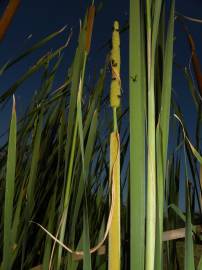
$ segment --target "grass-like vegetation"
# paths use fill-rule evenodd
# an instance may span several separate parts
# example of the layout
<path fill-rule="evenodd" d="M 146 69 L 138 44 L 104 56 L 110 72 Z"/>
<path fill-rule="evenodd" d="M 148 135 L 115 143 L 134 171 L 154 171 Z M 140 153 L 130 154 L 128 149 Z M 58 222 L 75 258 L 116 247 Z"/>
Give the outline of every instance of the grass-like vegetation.
<path fill-rule="evenodd" d="M 201 169 L 202 160 L 200 142 L 202 75 L 193 38 L 185 28 L 192 55 L 193 77 L 189 68 L 185 67 L 182 71 L 188 83 L 198 116 L 195 142 L 191 142 L 181 110 L 172 94 L 173 60 L 174 27 L 175 21 L 180 18 L 175 17 L 175 1 L 149 0 L 130 0 L 129 30 L 129 71 L 128 78 L 123 78 L 121 70 L 121 26 L 115 20 L 112 33 L 111 47 L 95 80 L 89 88 L 87 80 L 91 42 L 96 11 L 94 3 L 88 8 L 80 27 L 77 46 L 73 60 L 60 87 L 54 89 L 57 73 L 63 59 L 62 53 L 68 51 L 68 42 L 54 51 L 48 52 L 26 71 L 17 81 L 1 94 L 0 102 L 3 107 L 8 100 L 12 99 L 12 108 L 8 140 L 0 150 L 0 270 L 9 270 L 13 269 L 94 270 L 152 270 L 169 269 L 202 270 L 202 264 L 200 231 L 196 225 L 201 224 L 201 186 L 202 182 Z M 18 104 L 15 100 L 15 94 L 23 83 L 37 72 L 41 72 L 41 84 L 21 119 L 18 118 Z M 65 28 L 49 35 L 13 60 L 6 63 L 0 70 L 1 76 L 53 39 L 64 34 Z M 164 231 L 185 227 L 185 240 L 164 240 Z M 129 107 L 123 106 L 122 80 L 129 80 Z M 185 186 L 186 211 L 182 211 L 179 206 L 179 196 L 180 182 Z M 170 150 L 167 145 L 171 136 L 173 144 Z M 200 215 L 195 214 L 196 205 L 200 210 Z"/>

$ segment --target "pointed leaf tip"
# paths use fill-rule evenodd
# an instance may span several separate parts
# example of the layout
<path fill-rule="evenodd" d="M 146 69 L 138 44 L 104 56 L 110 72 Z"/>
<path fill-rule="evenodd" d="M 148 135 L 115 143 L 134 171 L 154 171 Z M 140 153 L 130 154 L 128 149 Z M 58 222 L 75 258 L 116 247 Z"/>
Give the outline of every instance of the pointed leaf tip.
<path fill-rule="evenodd" d="M 15 113 L 16 111 L 16 106 L 15 95 L 13 95 L 13 100 L 12 113 Z"/>

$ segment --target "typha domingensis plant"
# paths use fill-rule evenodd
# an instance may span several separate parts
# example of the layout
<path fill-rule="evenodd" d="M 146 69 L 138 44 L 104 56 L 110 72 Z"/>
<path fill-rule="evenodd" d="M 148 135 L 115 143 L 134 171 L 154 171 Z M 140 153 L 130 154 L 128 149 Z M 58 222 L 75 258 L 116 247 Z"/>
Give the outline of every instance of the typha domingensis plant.
<path fill-rule="evenodd" d="M 9 27 L 16 12 L 20 4 L 21 0 L 9 0 L 9 1 L 2 16 L 0 20 L 0 41 L 2 41 Z"/>
<path fill-rule="evenodd" d="M 92 85 L 92 91 L 87 91 L 86 66 L 90 63 L 89 58 L 95 10 L 94 3 L 90 6 L 83 21 L 80 25 L 78 44 L 73 62 L 69 68 L 63 83 L 59 88 L 53 89 L 57 71 L 62 61 L 62 53 L 67 47 L 67 43 L 56 50 L 46 54 L 35 63 L 13 84 L 0 97 L 0 104 L 4 103 L 17 91 L 21 84 L 37 72 L 42 72 L 41 85 L 29 106 L 23 119 L 19 121 L 15 140 L 14 109 L 12 114 L 9 141 L 1 150 L 0 163 L 0 192 L 4 192 L 0 199 L 0 233 L 4 241 L 0 248 L 1 269 L 31 269 L 36 266 L 40 269 L 66 269 L 70 270 L 85 269 L 114 270 L 127 269 L 136 270 L 163 270 L 163 229 L 175 221 L 165 219 L 163 207 L 169 219 L 171 210 L 179 213 L 184 221 L 186 218 L 173 203 L 177 204 L 179 197 L 177 189 L 172 188 L 179 177 L 181 160 L 173 154 L 172 163 L 167 157 L 169 122 L 170 118 L 173 48 L 174 14 L 174 1 L 170 1 L 171 6 L 165 5 L 165 1 L 150 1 L 130 0 L 129 44 L 129 88 L 130 93 L 129 108 L 129 126 L 123 125 L 120 115 L 121 76 L 120 63 L 120 35 L 119 22 L 114 22 L 110 63 L 112 76 L 110 94 L 110 105 L 112 113 L 109 125 L 98 116 L 104 111 L 105 103 L 102 99 L 106 72 L 109 65 L 108 58 L 95 85 Z M 193 267 L 192 230 L 189 204 L 190 198 L 187 203 L 186 242 L 186 267 Z M 0 69 L 2 74 L 30 54 L 64 31 L 63 29 L 45 38 L 23 53 L 20 57 L 8 62 Z M 190 159 L 190 169 L 197 168 L 191 164 L 202 161 L 200 154 L 189 142 L 187 132 L 183 139 L 186 143 L 186 153 Z M 169 268 L 174 270 L 173 255 L 174 242 L 166 243 L 166 254 Z M 125 203 L 121 200 L 125 195 L 124 180 L 131 199 Z M 192 41 L 193 65 L 197 69 L 195 49 Z M 14 153 L 16 145 L 16 163 L 10 153 L 11 145 Z M 127 171 L 120 182 L 120 172 Z M 130 146 L 130 159 L 126 154 Z M 121 146 L 119 133 L 123 134 Z M 108 200 L 108 192 L 111 188 L 110 200 Z M 180 110 L 173 106 L 179 116 Z M 100 248 L 105 251 L 100 256 Z M 7 175 L 9 166 L 11 175 Z"/>
<path fill-rule="evenodd" d="M 114 188 L 114 202 L 112 218 L 111 225 L 109 232 L 109 254 L 108 269 L 119 270 L 121 269 L 121 222 L 120 204 L 121 206 L 120 197 L 120 141 L 117 122 L 117 110 L 120 106 L 121 87 L 120 70 L 120 46 L 119 25 L 118 21 L 115 21 L 114 24 L 112 36 L 112 47 L 110 59 L 111 68 L 112 76 L 110 92 L 110 105 L 112 109 L 113 113 L 113 131 L 110 135 L 110 172 L 109 172 L 112 188 Z"/>

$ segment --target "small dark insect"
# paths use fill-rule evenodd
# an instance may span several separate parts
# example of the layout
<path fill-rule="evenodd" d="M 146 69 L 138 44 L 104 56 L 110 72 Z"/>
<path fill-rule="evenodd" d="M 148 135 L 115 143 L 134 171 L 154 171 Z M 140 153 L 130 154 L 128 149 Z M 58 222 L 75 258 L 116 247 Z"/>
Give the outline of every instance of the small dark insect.
<path fill-rule="evenodd" d="M 137 81 L 137 75 L 134 76 L 136 77 L 130 76 L 134 83 L 135 82 Z"/>

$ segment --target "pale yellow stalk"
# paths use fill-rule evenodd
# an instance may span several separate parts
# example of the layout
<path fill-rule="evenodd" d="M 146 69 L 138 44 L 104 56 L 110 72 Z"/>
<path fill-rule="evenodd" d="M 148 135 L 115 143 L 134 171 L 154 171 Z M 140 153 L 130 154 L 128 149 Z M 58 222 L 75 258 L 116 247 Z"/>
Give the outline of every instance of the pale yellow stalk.
<path fill-rule="evenodd" d="M 119 27 L 119 23 L 115 20 L 112 38 L 111 65 L 112 71 L 112 77 L 110 93 L 110 104 L 113 110 L 114 127 L 114 131 L 110 134 L 110 181 L 113 181 L 110 185 L 114 186 L 114 205 L 112 217 L 112 221 L 111 226 L 109 232 L 109 247 L 108 270 L 120 270 L 121 266 L 121 234 L 120 209 L 121 205 L 120 200 L 120 143 L 118 130 L 116 110 L 120 105 L 120 93 L 121 89 L 120 70 L 120 46 Z"/>

